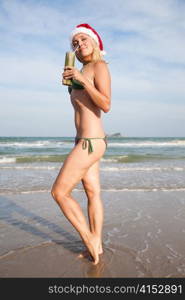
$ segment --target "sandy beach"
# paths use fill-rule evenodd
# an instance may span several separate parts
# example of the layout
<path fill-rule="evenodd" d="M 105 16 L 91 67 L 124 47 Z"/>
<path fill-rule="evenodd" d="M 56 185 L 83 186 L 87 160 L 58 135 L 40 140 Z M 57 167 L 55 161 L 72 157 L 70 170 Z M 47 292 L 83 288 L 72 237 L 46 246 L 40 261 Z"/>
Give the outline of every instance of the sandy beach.
<path fill-rule="evenodd" d="M 107 277 L 111 278 L 118 277 L 179 277 L 185 277 L 185 256 L 184 251 L 185 229 L 185 215 L 184 206 L 185 202 L 184 191 L 138 191 L 110 192 L 102 191 L 105 213 L 103 236 L 104 253 L 100 259 L 100 263 L 95 267 L 88 258 L 78 258 L 79 254 L 85 249 L 77 233 L 61 213 L 59 208 L 51 197 L 50 193 L 14 194 L 0 195 L 0 215 L 1 219 L 0 226 L 0 277 L 87 277 Z M 86 199 L 83 192 L 77 191 L 72 193 L 78 201 L 86 214 Z"/>

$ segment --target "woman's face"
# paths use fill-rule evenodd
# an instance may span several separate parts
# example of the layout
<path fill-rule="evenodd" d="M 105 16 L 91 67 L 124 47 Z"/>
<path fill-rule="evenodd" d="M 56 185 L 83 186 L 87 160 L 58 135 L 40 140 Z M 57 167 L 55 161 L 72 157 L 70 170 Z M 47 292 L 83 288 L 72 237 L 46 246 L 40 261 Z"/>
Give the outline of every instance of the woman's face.
<path fill-rule="evenodd" d="M 88 61 L 92 59 L 92 55 L 94 50 L 92 38 L 86 34 L 82 33 L 79 33 L 74 36 L 72 43 L 74 50 L 77 46 L 79 48 L 76 50 L 76 54 L 77 58 L 78 58 L 82 61 Z"/>

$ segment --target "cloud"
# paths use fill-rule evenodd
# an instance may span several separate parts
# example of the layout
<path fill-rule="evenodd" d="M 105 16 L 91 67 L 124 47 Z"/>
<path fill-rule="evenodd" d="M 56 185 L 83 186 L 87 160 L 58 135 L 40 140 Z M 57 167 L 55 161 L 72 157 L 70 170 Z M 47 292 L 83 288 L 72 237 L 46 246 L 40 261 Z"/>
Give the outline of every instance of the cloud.
<path fill-rule="evenodd" d="M 1 18 L 1 24 L 4 28 L 8 28 L 8 30 L 18 34 L 22 34 L 47 35 L 56 35 L 61 34 L 61 28 L 64 23 L 67 22 L 67 16 L 64 12 L 58 11 L 50 6 L 38 2 L 18 1 L 2 1 Z M 65 28 L 63 28 L 63 29 L 65 33 Z"/>
<path fill-rule="evenodd" d="M 59 87 L 61 80 L 61 73 L 62 67 L 51 61 L 42 59 L 21 58 L 17 59 L 16 60 L 16 56 L 8 58 L 0 59 L 0 63 L 1 67 L 4 72 L 0 73 L 0 81 L 2 85 L 15 86 L 22 86 L 22 88 L 31 87 L 35 87 L 35 89 L 42 88 L 43 90 L 51 88 L 55 89 Z"/>
<path fill-rule="evenodd" d="M 146 0 L 134 0 L 100 1 L 96 0 L 90 1 L 83 0 L 70 2 L 62 1 L 36 1 L 32 0 L 26 1 L 8 1 L 2 0 L 0 4 L 0 68 L 4 71 L 0 73 L 1 99 L 3 103 L 1 116 L 5 127 L 1 127 L 1 132 L 11 132 L 9 121 L 3 115 L 7 117 L 11 106 L 13 110 L 11 120 L 19 123 L 20 129 L 24 127 L 24 133 L 28 127 L 25 121 L 17 121 L 23 112 L 25 119 L 30 119 L 37 107 L 38 121 L 48 124 L 46 120 L 51 110 L 51 123 L 56 125 L 55 115 L 59 117 L 60 101 L 61 97 L 66 99 L 64 112 L 71 118 L 72 110 L 65 87 L 61 86 L 60 79 L 63 66 L 65 53 L 69 48 L 69 35 L 74 26 L 80 23 L 88 22 L 99 32 L 102 37 L 107 54 L 106 59 L 108 61 L 112 79 L 112 111 L 104 116 L 106 129 L 113 128 L 117 131 L 122 125 L 122 115 L 126 111 L 128 116 L 130 110 L 135 118 L 125 118 L 128 133 L 149 134 L 150 129 L 143 125 L 147 119 L 150 124 L 155 121 L 160 109 L 166 121 L 166 131 L 174 125 L 173 133 L 179 135 L 180 125 L 185 124 L 184 118 L 182 114 L 185 90 L 184 84 L 185 72 L 185 42 L 184 38 L 185 22 L 184 18 L 185 2 L 169 0 L 164 1 Z M 74 130 L 71 123 L 67 120 L 66 134 L 73 134 Z M 151 125 L 151 134 L 155 131 L 161 134 L 162 116 L 161 124 L 157 124 L 154 130 Z M 50 133 L 56 134 L 54 126 L 46 125 Z M 28 129 L 29 135 L 32 129 L 37 134 L 36 125 Z M 164 112 L 167 105 L 168 114 Z M 118 105 L 120 110 L 115 110 Z M 148 117 L 143 112 L 148 112 Z M 176 123 L 171 121 L 175 119 Z"/>

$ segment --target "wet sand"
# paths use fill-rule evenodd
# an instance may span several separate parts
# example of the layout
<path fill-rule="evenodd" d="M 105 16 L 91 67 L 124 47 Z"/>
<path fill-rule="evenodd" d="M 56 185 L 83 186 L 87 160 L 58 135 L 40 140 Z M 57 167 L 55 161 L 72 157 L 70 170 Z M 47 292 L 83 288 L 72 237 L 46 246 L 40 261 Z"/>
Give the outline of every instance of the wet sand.
<path fill-rule="evenodd" d="M 104 204 L 105 216 L 103 236 L 104 252 L 100 259 L 100 263 L 95 267 L 88 258 L 78 258 L 78 254 L 85 249 L 77 233 L 61 213 L 59 208 L 51 197 L 49 193 L 17 194 L 13 195 L 0 195 L 0 277 L 100 277 L 157 277 L 185 277 L 185 253 L 184 249 L 185 243 L 185 191 L 153 191 L 107 192 L 103 191 L 102 196 Z M 79 202 L 86 214 L 86 198 L 83 192 L 73 192 L 74 196 Z"/>

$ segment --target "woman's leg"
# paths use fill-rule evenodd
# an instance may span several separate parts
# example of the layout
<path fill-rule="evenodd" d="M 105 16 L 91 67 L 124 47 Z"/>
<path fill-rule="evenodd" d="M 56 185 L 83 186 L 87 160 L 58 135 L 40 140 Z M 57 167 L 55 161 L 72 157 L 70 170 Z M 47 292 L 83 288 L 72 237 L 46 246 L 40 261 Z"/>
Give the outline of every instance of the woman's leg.
<path fill-rule="evenodd" d="M 105 149 L 105 144 L 102 140 L 98 140 L 94 142 L 95 149 L 94 153 L 88 154 L 88 149 L 84 150 L 82 148 L 82 141 L 79 142 L 70 153 L 66 159 L 52 188 L 51 192 L 53 197 L 56 201 L 65 215 L 78 232 L 88 249 L 90 253 L 94 259 L 94 264 L 98 263 L 99 259 L 98 254 L 99 241 L 97 237 L 91 232 L 87 223 L 84 215 L 79 205 L 73 198 L 71 194 L 72 189 L 77 185 L 84 176 L 88 169 L 98 160 L 99 160 L 104 153 Z"/>
<path fill-rule="evenodd" d="M 84 187 L 88 200 L 88 212 L 90 228 L 91 232 L 96 235 L 99 239 L 99 254 L 103 253 L 102 244 L 102 236 L 103 216 L 103 206 L 102 201 L 100 195 L 101 191 L 100 188 L 99 167 L 99 161 L 97 161 L 90 167 L 84 176 L 82 180 L 82 183 Z"/>

